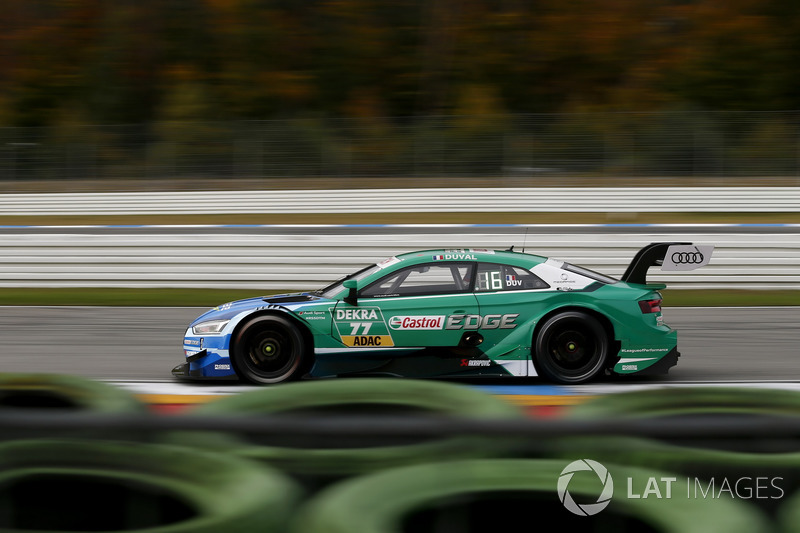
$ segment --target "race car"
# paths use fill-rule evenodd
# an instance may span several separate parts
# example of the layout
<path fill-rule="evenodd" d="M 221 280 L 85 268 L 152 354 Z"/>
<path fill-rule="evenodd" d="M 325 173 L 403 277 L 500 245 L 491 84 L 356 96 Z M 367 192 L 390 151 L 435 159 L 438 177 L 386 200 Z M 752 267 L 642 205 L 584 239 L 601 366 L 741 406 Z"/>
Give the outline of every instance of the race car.
<path fill-rule="evenodd" d="M 183 347 L 186 360 L 171 371 L 175 377 L 194 379 L 236 379 L 257 384 L 274 384 L 302 378 L 345 376 L 400 376 L 416 378 L 541 377 L 556 383 L 581 384 L 605 374 L 665 373 L 678 362 L 677 332 L 664 323 L 661 309 L 663 284 L 648 284 L 646 278 L 649 267 L 660 264 L 663 270 L 690 270 L 708 264 L 714 246 L 695 246 L 690 243 L 652 243 L 638 251 L 620 280 L 561 260 L 510 250 L 468 249 L 423 250 L 397 255 L 362 269 L 316 291 L 250 298 L 220 305 L 199 316 L 186 330 Z"/>

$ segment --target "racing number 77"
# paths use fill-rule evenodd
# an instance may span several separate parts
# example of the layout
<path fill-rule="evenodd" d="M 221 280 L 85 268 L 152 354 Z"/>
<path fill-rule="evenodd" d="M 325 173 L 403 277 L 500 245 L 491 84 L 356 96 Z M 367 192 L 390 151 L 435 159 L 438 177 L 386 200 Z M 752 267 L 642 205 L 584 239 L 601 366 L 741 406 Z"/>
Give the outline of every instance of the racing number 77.
<path fill-rule="evenodd" d="M 367 335 L 372 325 L 372 322 L 355 322 L 349 324 L 352 329 L 350 335 L 356 336 L 359 335 Z M 361 327 L 364 330 L 360 333 L 358 332 Z"/>

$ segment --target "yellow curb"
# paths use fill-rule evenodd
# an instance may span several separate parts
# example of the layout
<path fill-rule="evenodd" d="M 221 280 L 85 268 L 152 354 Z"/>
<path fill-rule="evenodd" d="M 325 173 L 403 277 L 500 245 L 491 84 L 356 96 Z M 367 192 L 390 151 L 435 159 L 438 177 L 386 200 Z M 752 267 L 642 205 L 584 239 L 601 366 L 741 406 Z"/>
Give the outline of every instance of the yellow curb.
<path fill-rule="evenodd" d="M 566 406 L 579 404 L 591 399 L 595 398 L 595 396 L 582 395 L 578 396 L 560 396 L 538 395 L 504 395 L 503 398 L 511 402 L 521 406 Z"/>
<path fill-rule="evenodd" d="M 159 405 L 194 404 L 200 404 L 210 402 L 223 396 L 215 395 L 204 395 L 160 394 L 139 394 L 135 396 L 145 403 Z"/>
<path fill-rule="evenodd" d="M 500 395 L 501 397 L 510 402 L 523 407 L 532 406 L 562 406 L 575 405 L 596 397 L 597 396 L 579 395 L 570 396 L 552 395 Z M 202 395 L 180 394 L 138 394 L 137 398 L 146 403 L 157 405 L 190 405 L 207 403 L 226 396 L 224 395 Z"/>

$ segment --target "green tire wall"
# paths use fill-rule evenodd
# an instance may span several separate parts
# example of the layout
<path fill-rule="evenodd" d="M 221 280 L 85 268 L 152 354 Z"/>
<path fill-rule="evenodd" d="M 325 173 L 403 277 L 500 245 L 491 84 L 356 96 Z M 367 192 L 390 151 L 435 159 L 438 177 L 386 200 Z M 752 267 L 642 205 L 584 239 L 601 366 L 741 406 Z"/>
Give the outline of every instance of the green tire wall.
<path fill-rule="evenodd" d="M 335 417 L 364 416 L 383 417 L 388 420 L 400 416 L 467 417 L 477 419 L 524 419 L 524 411 L 506 400 L 471 387 L 436 381 L 386 378 L 353 378 L 289 383 L 246 392 L 204 404 L 191 411 L 193 415 L 283 415 L 295 420 L 310 416 L 331 416 Z M 356 434 L 350 442 L 333 445 L 323 440 L 316 442 L 286 438 L 269 437 L 186 434 L 180 437 L 182 441 L 215 449 L 222 449 L 275 466 L 296 475 L 331 480 L 403 464 L 471 457 L 490 457 L 504 454 L 513 446 L 511 441 L 474 436 L 422 440 L 414 442 L 386 440 L 368 445 L 361 444 Z"/>
<path fill-rule="evenodd" d="M 789 390 L 721 386 L 717 387 L 699 386 L 685 386 L 630 391 L 599 396 L 571 407 L 566 414 L 573 418 L 593 418 L 609 416 L 620 417 L 663 417 L 681 415 L 744 415 L 784 415 L 794 416 L 800 414 L 800 393 Z"/>
<path fill-rule="evenodd" d="M 146 410 L 146 405 L 130 393 L 112 385 L 76 376 L 69 375 L 29 373 L 0 373 L 0 408 L 84 410 L 102 413 L 140 412 Z"/>
<path fill-rule="evenodd" d="M 177 447 L 151 444 L 89 441 L 67 439 L 19 441 L 0 444 L 0 530 L 95 531 L 135 531 L 183 533 L 283 532 L 303 495 L 296 484 L 281 473 L 242 459 Z"/>
<path fill-rule="evenodd" d="M 788 495 L 786 499 L 778 510 L 776 522 L 777 522 L 777 531 L 784 533 L 800 533 L 800 491 L 797 491 L 792 494 Z"/>
<path fill-rule="evenodd" d="M 77 376 L 40 373 L 0 373 L 0 412 L 14 412 L 18 414 L 38 412 L 55 414 L 60 413 L 102 414 L 106 415 L 144 413 L 148 411 L 147 405 L 129 392 L 110 384 Z M 0 433 L 0 442 L 16 439 L 47 437 L 59 437 L 127 439 L 137 437 L 137 433 L 126 429 L 118 430 L 96 429 L 82 431 L 63 428 L 55 429 L 41 426 L 37 428 L 32 426 L 25 429 L 12 429 L 4 428 Z"/>
<path fill-rule="evenodd" d="M 726 479 L 730 485 L 739 479 L 766 480 L 758 504 L 770 514 L 776 513 L 788 496 L 800 490 L 800 440 L 751 437 L 733 438 L 724 435 L 719 438 L 689 439 L 676 436 L 663 438 L 614 435 L 558 439 L 552 454 L 563 458 L 590 457 L 601 462 L 608 461 L 622 464 L 657 468 L 675 472 L 706 490 L 711 486 L 717 492 Z M 725 387 L 679 387 L 608 394 L 570 408 L 563 414 L 567 419 L 597 422 L 606 419 L 613 421 L 625 420 L 662 421 L 679 418 L 700 425 L 705 421 L 720 421 L 726 418 L 755 423 L 800 415 L 800 393 L 792 391 Z M 744 497 L 754 487 L 744 489 Z"/>
<path fill-rule="evenodd" d="M 343 481 L 316 494 L 301 507 L 291 529 L 292 533 L 433 533 L 439 531 L 457 531 L 461 533 L 477 533 L 557 526 L 562 531 L 617 531 L 694 533 L 751 533 L 771 531 L 772 524 L 759 510 L 748 502 L 725 499 L 704 501 L 678 497 L 667 499 L 631 499 L 626 497 L 625 479 L 630 476 L 638 480 L 667 475 L 661 471 L 605 464 L 613 480 L 613 492 L 607 506 L 594 515 L 580 516 L 569 511 L 560 503 L 557 488 L 560 477 L 569 463 L 563 460 L 498 458 L 455 461 L 446 463 L 414 465 L 387 470 Z M 573 500 L 596 501 L 604 486 L 593 473 L 585 472 L 568 480 L 568 493 Z"/>

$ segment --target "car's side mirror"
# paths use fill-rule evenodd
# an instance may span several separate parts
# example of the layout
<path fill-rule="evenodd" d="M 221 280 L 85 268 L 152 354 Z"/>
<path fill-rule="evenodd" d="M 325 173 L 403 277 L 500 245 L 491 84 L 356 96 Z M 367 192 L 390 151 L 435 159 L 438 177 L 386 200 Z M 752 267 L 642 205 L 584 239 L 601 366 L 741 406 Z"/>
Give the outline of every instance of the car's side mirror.
<path fill-rule="evenodd" d="M 357 296 L 358 284 L 357 280 L 353 279 L 348 279 L 343 282 L 343 287 L 349 289 L 349 293 L 344 299 L 345 302 L 351 305 L 357 305 Z"/>

